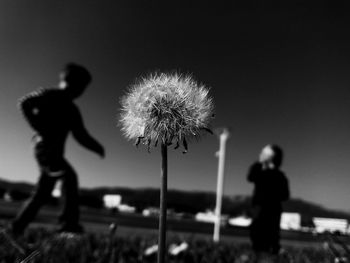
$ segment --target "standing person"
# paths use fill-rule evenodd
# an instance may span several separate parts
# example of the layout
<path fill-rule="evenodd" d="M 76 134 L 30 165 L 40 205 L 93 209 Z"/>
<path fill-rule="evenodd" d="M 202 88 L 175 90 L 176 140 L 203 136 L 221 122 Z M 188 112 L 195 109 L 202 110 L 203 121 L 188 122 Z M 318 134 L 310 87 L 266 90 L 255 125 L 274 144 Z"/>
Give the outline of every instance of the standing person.
<path fill-rule="evenodd" d="M 274 255 L 278 254 L 280 247 L 280 221 L 282 210 L 282 202 L 288 200 L 290 195 L 288 180 L 284 173 L 280 169 L 283 158 L 283 151 L 278 145 L 267 145 L 262 150 L 259 157 L 259 161 L 254 163 L 250 168 L 247 178 L 248 181 L 254 184 L 254 190 L 252 200 L 252 214 L 253 220 L 250 229 L 250 236 L 253 248 L 257 256 L 265 253 Z"/>
<path fill-rule="evenodd" d="M 60 218 L 61 224 L 60 231 L 77 232 L 82 232 L 83 229 L 79 222 L 78 178 L 76 173 L 64 156 L 65 144 L 67 138 L 70 132 L 79 143 L 86 148 L 98 154 L 103 158 L 105 154 L 103 146 L 89 134 L 84 125 L 82 117 L 78 108 L 74 102 L 75 99 L 81 96 L 92 79 L 91 75 L 84 67 L 74 63 L 68 63 L 59 76 L 59 84 L 57 88 L 47 89 L 40 89 L 30 93 L 19 100 L 19 107 L 28 123 L 36 133 L 33 137 L 34 149 L 34 154 L 39 167 L 40 175 L 35 193 L 22 209 L 12 223 L 11 228 L 13 234 L 17 236 L 23 234 L 26 227 L 33 220 L 40 208 L 50 196 L 55 185 L 58 180 L 62 180 L 62 186 L 65 199 L 63 211 Z"/>

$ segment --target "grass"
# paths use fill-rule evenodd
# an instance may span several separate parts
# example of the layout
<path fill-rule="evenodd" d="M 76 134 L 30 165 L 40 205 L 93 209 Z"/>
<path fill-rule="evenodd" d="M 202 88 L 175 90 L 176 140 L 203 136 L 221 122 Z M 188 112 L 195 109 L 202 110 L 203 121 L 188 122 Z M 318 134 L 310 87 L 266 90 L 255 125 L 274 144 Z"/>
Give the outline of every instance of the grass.
<path fill-rule="evenodd" d="M 67 233 L 57 234 L 44 228 L 30 228 L 19 242 L 25 249 L 25 256 L 20 254 L 15 248 L 11 247 L 8 243 L 0 241 L 0 263 L 29 262 L 34 263 L 78 262 L 81 263 L 110 263 L 114 262 L 123 263 L 149 263 L 156 262 L 156 252 L 145 254 L 146 249 L 151 247 L 157 243 L 157 238 L 156 234 L 152 234 L 120 236 L 116 233 L 88 233 L 81 235 Z M 167 247 L 169 248 L 171 244 L 179 244 L 185 241 L 188 245 L 188 249 L 176 255 L 167 254 L 167 263 L 249 263 L 253 262 L 254 256 L 249 243 L 227 242 L 214 243 L 209 239 L 196 236 L 188 236 L 184 239 L 181 235 L 173 234 L 169 234 Z M 282 262 L 308 263 L 312 262 L 323 263 L 330 263 L 335 261 L 330 253 L 322 247 L 285 247 L 285 252 L 278 257 L 277 262 L 284 263 Z M 265 257 L 261 262 L 273 262 L 271 258 Z M 33 258 L 27 258 L 32 253 Z"/>

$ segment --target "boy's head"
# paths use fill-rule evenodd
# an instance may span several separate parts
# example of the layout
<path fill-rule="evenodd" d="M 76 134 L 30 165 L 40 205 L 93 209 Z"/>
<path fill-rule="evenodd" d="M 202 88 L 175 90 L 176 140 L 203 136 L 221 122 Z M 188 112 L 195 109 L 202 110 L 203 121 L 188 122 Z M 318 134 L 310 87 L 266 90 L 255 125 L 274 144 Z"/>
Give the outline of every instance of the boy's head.
<path fill-rule="evenodd" d="M 88 85 L 92 80 L 92 77 L 88 70 L 84 67 L 80 65 L 73 63 L 67 63 L 61 72 L 59 77 L 60 77 L 59 87 L 67 91 L 72 99 L 74 99 L 80 96 L 85 90 Z"/>
<path fill-rule="evenodd" d="M 279 168 L 282 164 L 283 158 L 283 150 L 278 145 L 272 144 L 268 144 L 270 145 L 266 145 L 262 150 L 259 157 L 259 161 L 262 163 L 272 163 L 275 168 Z"/>

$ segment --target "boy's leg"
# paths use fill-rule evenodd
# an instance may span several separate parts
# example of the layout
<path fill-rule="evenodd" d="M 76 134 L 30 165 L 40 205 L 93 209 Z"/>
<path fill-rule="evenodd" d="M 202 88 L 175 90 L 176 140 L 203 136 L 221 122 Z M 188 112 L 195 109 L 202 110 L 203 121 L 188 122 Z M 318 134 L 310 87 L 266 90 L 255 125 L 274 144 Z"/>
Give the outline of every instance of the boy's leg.
<path fill-rule="evenodd" d="M 62 214 L 60 220 L 62 223 L 62 231 L 80 232 L 84 231 L 83 230 L 79 223 L 80 218 L 79 207 L 78 181 L 77 174 L 73 169 L 67 161 L 65 165 L 65 173 L 62 178 L 63 179 L 62 188 L 64 196 L 64 206 Z"/>
<path fill-rule="evenodd" d="M 271 241 L 271 245 L 272 253 L 276 255 L 279 253 L 281 247 L 280 244 L 280 227 L 281 213 L 276 213 L 271 220 L 272 225 L 271 230 L 271 237 L 270 235 Z"/>
<path fill-rule="evenodd" d="M 34 219 L 40 208 L 45 202 L 49 196 L 50 196 L 56 181 L 56 178 L 49 177 L 45 174 L 42 174 L 39 179 L 36 191 L 29 201 L 25 204 L 12 223 L 12 230 L 14 234 L 22 234 L 29 223 Z"/>

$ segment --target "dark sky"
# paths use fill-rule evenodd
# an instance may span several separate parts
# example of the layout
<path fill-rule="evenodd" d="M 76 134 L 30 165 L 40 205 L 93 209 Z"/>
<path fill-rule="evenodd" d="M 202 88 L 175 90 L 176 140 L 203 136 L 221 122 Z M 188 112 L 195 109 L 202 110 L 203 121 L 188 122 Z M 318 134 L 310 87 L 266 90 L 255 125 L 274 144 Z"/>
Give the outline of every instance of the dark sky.
<path fill-rule="evenodd" d="M 207 2 L 197 1 L 138 1 L 76 0 L 49 1 L 45 0 L 27 1 L 4 0 L 0 2 L 0 117 L 1 123 L 0 178 L 35 182 L 39 174 L 31 152 L 30 140 L 32 133 L 16 109 L 16 99 L 40 86 L 49 87 L 57 84 L 57 74 L 64 63 L 71 61 L 83 64 L 92 72 L 94 80 L 89 89 L 77 102 L 84 116 L 86 126 L 106 147 L 107 156 L 104 161 L 82 148 L 72 140 L 68 140 L 67 157 L 79 173 L 81 186 L 89 187 L 100 186 L 159 187 L 160 154 L 158 148 L 150 154 L 143 148 L 137 149 L 123 137 L 117 124 L 120 97 L 136 78 L 157 70 L 190 73 L 199 81 L 209 86 L 216 105 L 216 117 L 212 127 L 231 126 L 232 134 L 228 143 L 225 194 L 250 194 L 253 188 L 244 180 L 248 167 L 256 159 L 261 148 L 271 142 L 279 144 L 285 149 L 286 157 L 283 168 L 290 180 L 292 195 L 330 207 L 349 211 L 350 161 L 349 123 L 350 97 L 350 64 L 348 8 L 338 3 L 333 5 L 320 1 L 309 2 L 307 7 L 300 1 L 289 1 L 281 5 L 258 5 L 250 1 Z M 204 136 L 202 141 L 190 143 L 188 155 L 171 149 L 169 159 L 169 188 L 192 190 L 215 190 L 216 184 L 218 139 L 214 136 Z"/>

